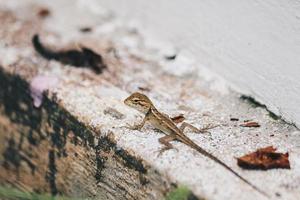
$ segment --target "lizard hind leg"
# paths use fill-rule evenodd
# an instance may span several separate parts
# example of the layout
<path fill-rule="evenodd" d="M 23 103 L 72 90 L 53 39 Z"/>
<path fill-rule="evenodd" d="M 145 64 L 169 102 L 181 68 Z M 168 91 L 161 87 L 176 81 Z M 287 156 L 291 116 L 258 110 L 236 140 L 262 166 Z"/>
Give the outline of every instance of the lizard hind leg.
<path fill-rule="evenodd" d="M 179 129 L 180 129 L 183 133 L 185 129 L 188 128 L 197 133 L 201 133 L 201 130 L 190 124 L 185 122 L 183 122 L 180 127 Z"/>
<path fill-rule="evenodd" d="M 163 155 L 161 154 L 167 150 L 174 149 L 178 151 L 179 150 L 175 148 L 170 142 L 176 139 L 176 135 L 172 134 L 171 135 L 167 135 L 163 137 L 159 138 L 159 142 L 165 146 L 163 147 L 159 150 L 159 152 L 158 156 Z"/>
<path fill-rule="evenodd" d="M 188 128 L 197 133 L 204 133 L 208 132 L 209 134 L 209 131 L 207 130 L 217 127 L 217 126 L 218 125 L 214 126 L 210 124 L 200 129 L 188 123 L 184 122 L 183 122 L 180 127 L 180 129 L 183 133 L 184 132 L 185 128 Z"/>

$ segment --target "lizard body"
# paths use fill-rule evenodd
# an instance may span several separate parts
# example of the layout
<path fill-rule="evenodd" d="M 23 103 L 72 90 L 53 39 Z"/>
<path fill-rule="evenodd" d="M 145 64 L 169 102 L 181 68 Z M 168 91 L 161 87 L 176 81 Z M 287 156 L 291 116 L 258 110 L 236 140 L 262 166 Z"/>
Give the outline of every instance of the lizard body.
<path fill-rule="evenodd" d="M 124 101 L 125 104 L 136 109 L 137 110 L 145 114 L 145 116 L 143 120 L 140 124 L 129 127 L 135 130 L 141 130 L 141 129 L 147 121 L 151 123 L 154 127 L 162 131 L 162 132 L 167 135 L 159 139 L 159 142 L 166 146 L 160 151 L 163 151 L 174 148 L 170 142 L 174 140 L 177 140 L 194 149 L 203 155 L 211 159 L 222 166 L 228 170 L 241 180 L 254 189 L 265 196 L 267 196 L 265 192 L 262 191 L 254 185 L 244 178 L 222 161 L 198 145 L 185 135 L 183 131 L 187 127 L 188 127 L 197 132 L 201 132 L 202 131 L 187 123 L 183 122 L 179 129 L 171 119 L 170 119 L 168 115 L 162 113 L 157 110 L 151 101 L 146 95 L 136 92 L 131 95 L 126 99 Z"/>

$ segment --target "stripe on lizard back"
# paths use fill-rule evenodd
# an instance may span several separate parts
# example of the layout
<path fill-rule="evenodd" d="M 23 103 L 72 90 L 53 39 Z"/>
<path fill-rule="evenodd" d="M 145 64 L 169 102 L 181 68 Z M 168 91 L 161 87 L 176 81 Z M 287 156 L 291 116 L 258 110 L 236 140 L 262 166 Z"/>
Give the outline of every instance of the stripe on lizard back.
<path fill-rule="evenodd" d="M 126 99 L 125 99 L 124 103 L 129 106 L 132 107 L 145 114 L 143 121 L 138 125 L 133 126 L 133 129 L 141 130 L 144 125 L 146 121 L 150 121 L 152 125 L 162 131 L 167 135 L 159 139 L 159 142 L 165 145 L 165 150 L 173 148 L 173 147 L 170 141 L 176 139 L 199 152 L 201 154 L 207 157 L 216 162 L 225 168 L 245 183 L 247 184 L 255 190 L 263 195 L 268 197 L 268 195 L 257 187 L 244 178 L 232 169 L 226 164 L 222 161 L 198 145 L 183 133 L 184 128 L 178 128 L 169 117 L 164 114 L 160 113 L 155 107 L 151 101 L 146 95 L 137 92 L 134 93 Z"/>

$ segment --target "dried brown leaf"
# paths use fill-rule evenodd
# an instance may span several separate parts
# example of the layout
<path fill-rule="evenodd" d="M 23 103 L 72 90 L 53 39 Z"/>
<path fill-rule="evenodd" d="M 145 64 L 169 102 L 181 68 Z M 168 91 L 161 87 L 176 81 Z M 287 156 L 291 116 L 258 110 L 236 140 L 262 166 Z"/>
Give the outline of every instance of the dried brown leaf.
<path fill-rule="evenodd" d="M 276 150 L 277 149 L 272 146 L 267 146 L 269 147 L 262 148 L 252 153 L 246 155 L 239 158 L 237 158 L 237 164 L 241 167 L 247 169 L 260 169 L 265 170 L 275 168 L 281 168 L 290 169 L 289 156 L 288 152 L 286 153 L 279 153 L 275 152 Z"/>
<path fill-rule="evenodd" d="M 48 17 L 50 14 L 50 10 L 46 8 L 42 8 L 37 12 L 39 13 L 37 13 L 39 17 L 44 18 Z"/>
<path fill-rule="evenodd" d="M 246 127 L 260 127 L 260 124 L 256 122 L 246 122 L 242 124 L 239 126 Z"/>
<path fill-rule="evenodd" d="M 180 123 L 184 121 L 185 120 L 185 116 L 184 118 L 183 114 L 181 114 L 179 115 L 171 118 L 171 120 L 175 123 Z"/>

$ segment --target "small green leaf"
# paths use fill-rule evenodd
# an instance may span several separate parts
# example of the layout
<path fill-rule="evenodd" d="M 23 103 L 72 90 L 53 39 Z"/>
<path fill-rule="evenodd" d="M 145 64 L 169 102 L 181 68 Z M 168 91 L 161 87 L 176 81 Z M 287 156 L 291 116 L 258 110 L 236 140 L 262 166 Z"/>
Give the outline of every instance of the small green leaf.
<path fill-rule="evenodd" d="M 188 196 L 189 197 L 191 193 L 189 189 L 187 187 L 183 186 L 179 186 L 179 187 L 175 189 L 168 193 L 168 195 L 167 195 L 165 200 L 188 200 Z"/>

